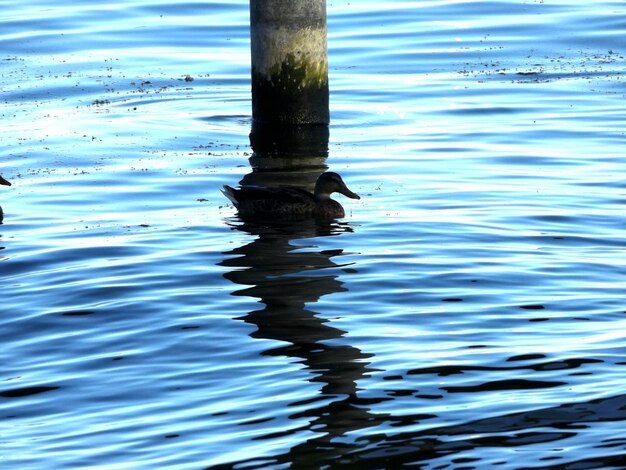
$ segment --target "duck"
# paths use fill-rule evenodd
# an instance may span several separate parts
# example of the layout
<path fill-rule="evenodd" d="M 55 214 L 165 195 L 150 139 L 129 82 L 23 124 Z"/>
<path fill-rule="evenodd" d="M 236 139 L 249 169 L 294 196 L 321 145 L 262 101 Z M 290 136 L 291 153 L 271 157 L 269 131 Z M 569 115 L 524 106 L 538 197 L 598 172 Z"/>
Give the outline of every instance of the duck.
<path fill-rule="evenodd" d="M 5 179 L 0 175 L 0 184 L 2 185 L 11 186 L 11 183 Z M 2 222 L 3 218 L 3 212 L 1 206 L 0 208 L 0 222 Z"/>
<path fill-rule="evenodd" d="M 353 199 L 360 199 L 360 196 L 350 190 L 344 182 L 340 175 L 334 172 L 324 172 L 317 179 L 313 193 L 297 187 L 289 186 L 265 187 L 260 186 L 244 185 L 236 189 L 227 185 L 223 186 L 222 192 L 233 204 L 236 208 L 240 217 L 245 218 L 278 219 L 296 219 L 300 218 L 335 219 L 345 217 L 345 212 L 340 203 L 330 198 L 332 193 L 337 192 Z"/>

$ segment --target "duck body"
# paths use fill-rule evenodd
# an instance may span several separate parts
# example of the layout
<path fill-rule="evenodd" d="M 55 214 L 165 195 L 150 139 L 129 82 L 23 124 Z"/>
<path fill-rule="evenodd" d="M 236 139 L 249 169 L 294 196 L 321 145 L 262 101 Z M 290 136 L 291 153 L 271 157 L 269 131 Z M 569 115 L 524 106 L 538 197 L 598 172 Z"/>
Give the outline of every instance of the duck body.
<path fill-rule="evenodd" d="M 274 219 L 301 219 L 305 218 L 328 219 L 342 218 L 346 214 L 341 204 L 329 197 L 335 191 L 354 199 L 361 199 L 358 195 L 349 190 L 339 175 L 332 172 L 324 172 L 318 179 L 313 193 L 297 187 L 288 186 L 268 187 L 245 185 L 236 189 L 229 186 L 224 186 L 223 193 L 236 207 L 240 217 Z"/>

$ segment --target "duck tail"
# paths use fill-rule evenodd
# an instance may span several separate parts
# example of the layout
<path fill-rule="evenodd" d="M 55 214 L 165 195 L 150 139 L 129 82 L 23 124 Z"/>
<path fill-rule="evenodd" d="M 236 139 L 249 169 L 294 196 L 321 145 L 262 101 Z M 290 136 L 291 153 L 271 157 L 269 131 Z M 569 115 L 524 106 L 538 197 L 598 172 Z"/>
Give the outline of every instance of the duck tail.
<path fill-rule="evenodd" d="M 224 185 L 221 191 L 235 206 L 239 205 L 235 195 L 235 189 L 227 185 Z"/>

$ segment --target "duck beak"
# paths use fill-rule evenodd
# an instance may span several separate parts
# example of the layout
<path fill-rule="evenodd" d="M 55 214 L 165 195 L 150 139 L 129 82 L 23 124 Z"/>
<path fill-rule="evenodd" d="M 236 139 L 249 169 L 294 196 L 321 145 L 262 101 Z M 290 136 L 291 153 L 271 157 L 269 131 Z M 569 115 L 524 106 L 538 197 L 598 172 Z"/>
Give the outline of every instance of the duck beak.
<path fill-rule="evenodd" d="M 347 186 L 344 185 L 344 186 L 339 192 L 344 195 L 350 198 L 355 199 L 360 199 L 360 196 L 353 192 L 348 189 Z"/>
<path fill-rule="evenodd" d="M 4 177 L 0 176 L 0 184 L 4 185 L 11 186 L 11 183 L 3 178 Z"/>

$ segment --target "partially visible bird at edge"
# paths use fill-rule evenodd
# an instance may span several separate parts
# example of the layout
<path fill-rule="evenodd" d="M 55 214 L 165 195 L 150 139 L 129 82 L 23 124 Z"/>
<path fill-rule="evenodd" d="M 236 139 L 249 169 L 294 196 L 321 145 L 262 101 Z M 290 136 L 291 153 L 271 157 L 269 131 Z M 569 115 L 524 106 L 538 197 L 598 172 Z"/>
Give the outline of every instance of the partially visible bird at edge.
<path fill-rule="evenodd" d="M 11 183 L 5 179 L 1 176 L 0 177 L 0 185 L 4 185 L 11 186 Z M 0 222 L 1 222 L 3 218 L 3 214 L 1 206 L 0 208 Z"/>
<path fill-rule="evenodd" d="M 244 217 L 272 219 L 293 219 L 302 218 L 333 219 L 345 217 L 345 212 L 341 204 L 330 198 L 332 193 L 337 192 L 353 199 L 361 199 L 358 195 L 350 190 L 339 175 L 333 172 L 325 172 L 318 177 L 313 193 L 297 187 L 289 186 L 265 187 L 260 186 L 244 185 L 236 189 L 225 184 L 222 191 L 237 209 L 239 216 Z"/>

